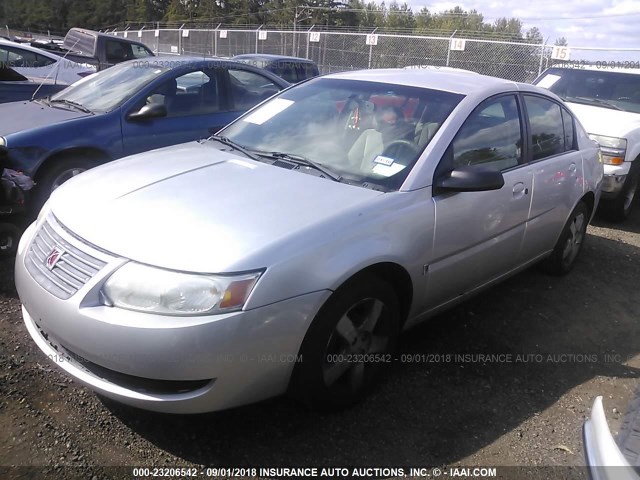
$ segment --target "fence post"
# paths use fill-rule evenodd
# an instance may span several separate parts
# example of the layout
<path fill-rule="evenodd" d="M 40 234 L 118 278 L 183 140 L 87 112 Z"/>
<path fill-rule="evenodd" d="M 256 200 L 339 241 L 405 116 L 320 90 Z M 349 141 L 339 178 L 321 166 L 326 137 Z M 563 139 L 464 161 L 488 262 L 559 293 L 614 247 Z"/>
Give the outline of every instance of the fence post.
<path fill-rule="evenodd" d="M 450 36 L 449 41 L 447 47 L 447 57 L 446 64 L 447 68 L 449 66 L 450 58 L 451 46 L 451 42 L 455 35 L 457 31 L 458 30 L 454 30 L 453 34 Z"/>
<path fill-rule="evenodd" d="M 183 28 L 185 24 L 181 24 L 183 25 L 178 29 L 178 51 L 179 55 L 182 55 L 184 53 L 182 49 L 182 28 Z"/>
<path fill-rule="evenodd" d="M 258 50 L 258 44 L 259 32 L 263 25 L 260 25 L 256 31 L 255 34 L 255 52 L 256 54 L 259 53 Z"/>
<path fill-rule="evenodd" d="M 306 56 L 307 60 L 309 58 L 310 42 L 310 34 L 313 29 L 315 25 L 312 25 L 309 29 L 307 33 L 306 50 Z"/>
<path fill-rule="evenodd" d="M 373 45 L 370 45 L 369 52 L 368 65 L 368 69 L 371 69 L 372 59 L 372 55 Z M 371 33 L 371 34 L 375 34 L 375 30 L 376 32 L 378 28 L 377 26 Z M 365 38 L 367 38 L 366 36 Z"/>
<path fill-rule="evenodd" d="M 215 29 L 214 32 L 214 56 L 217 57 L 218 55 L 217 53 L 218 49 L 218 45 L 217 47 L 218 41 L 218 30 L 221 25 L 221 23 L 219 23 Z"/>
<path fill-rule="evenodd" d="M 543 63 L 545 46 L 546 46 L 543 42 L 541 45 L 541 51 L 539 65 L 538 75 L 540 75 L 542 71 L 542 67 Z"/>

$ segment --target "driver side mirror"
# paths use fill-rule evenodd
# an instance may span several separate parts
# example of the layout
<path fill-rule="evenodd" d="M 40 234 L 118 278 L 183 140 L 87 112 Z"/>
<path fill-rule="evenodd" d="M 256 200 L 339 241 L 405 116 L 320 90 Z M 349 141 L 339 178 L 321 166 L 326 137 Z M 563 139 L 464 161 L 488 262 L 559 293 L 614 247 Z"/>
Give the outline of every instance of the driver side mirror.
<path fill-rule="evenodd" d="M 481 166 L 469 166 L 455 169 L 439 178 L 434 184 L 434 187 L 443 192 L 468 192 L 479 191 L 500 190 L 504 185 L 504 178 L 501 172 Z"/>
<path fill-rule="evenodd" d="M 128 120 L 147 120 L 149 119 L 167 117 L 167 111 L 166 107 L 162 104 L 158 103 L 152 103 L 143 106 L 139 111 L 130 113 L 127 117 Z"/>

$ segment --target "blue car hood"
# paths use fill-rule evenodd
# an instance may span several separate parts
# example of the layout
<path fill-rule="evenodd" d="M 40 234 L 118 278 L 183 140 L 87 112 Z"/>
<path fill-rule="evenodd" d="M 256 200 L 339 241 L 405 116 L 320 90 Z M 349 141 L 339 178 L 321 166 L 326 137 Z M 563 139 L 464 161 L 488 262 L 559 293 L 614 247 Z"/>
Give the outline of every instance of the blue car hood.
<path fill-rule="evenodd" d="M 43 126 L 49 125 L 89 115 L 84 113 L 65 108 L 49 107 L 42 103 L 31 101 L 22 101 L 0 104 L 0 136 L 6 136 L 10 134 Z"/>

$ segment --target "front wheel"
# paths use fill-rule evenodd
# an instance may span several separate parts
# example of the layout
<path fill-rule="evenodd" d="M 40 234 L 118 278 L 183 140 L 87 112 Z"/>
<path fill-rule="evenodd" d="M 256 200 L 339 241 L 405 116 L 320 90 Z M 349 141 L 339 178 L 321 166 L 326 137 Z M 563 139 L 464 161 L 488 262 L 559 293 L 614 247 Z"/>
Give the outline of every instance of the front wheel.
<path fill-rule="evenodd" d="M 584 202 L 579 202 L 571 214 L 561 234 L 551 255 L 541 263 L 543 269 L 549 273 L 556 275 L 565 275 L 573 268 L 584 243 L 586 236 L 586 232 L 589 221 L 589 210 Z"/>
<path fill-rule="evenodd" d="M 375 383 L 385 368 L 391 361 L 391 356 L 399 334 L 400 324 L 398 298 L 392 286 L 375 276 L 361 276 L 353 279 L 336 291 L 322 308 L 312 323 L 305 337 L 300 351 L 301 359 L 297 365 L 292 379 L 291 390 L 294 395 L 313 408 L 321 410 L 334 410 L 350 406 L 359 401 Z"/>
<path fill-rule="evenodd" d="M 42 207 L 53 191 L 72 178 L 95 166 L 95 162 L 82 157 L 71 156 L 66 158 L 52 159 L 44 166 L 45 170 L 38 177 L 34 191 L 32 206 L 33 213 L 37 213 Z"/>
<path fill-rule="evenodd" d="M 634 202 L 640 181 L 640 172 L 636 171 L 631 173 L 624 183 L 622 190 L 616 198 L 610 199 L 601 199 L 600 206 L 600 211 L 605 219 L 614 222 L 620 222 L 625 220 L 629 215 Z"/>

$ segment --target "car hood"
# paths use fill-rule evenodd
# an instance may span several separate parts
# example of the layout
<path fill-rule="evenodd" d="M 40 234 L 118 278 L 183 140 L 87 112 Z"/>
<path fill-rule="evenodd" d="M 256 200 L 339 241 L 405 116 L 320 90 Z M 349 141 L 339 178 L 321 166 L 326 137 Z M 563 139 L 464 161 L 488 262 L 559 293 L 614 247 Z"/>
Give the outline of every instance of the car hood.
<path fill-rule="evenodd" d="M 633 130 L 640 128 L 640 114 L 629 112 L 621 111 L 609 108 L 567 102 L 567 104 L 574 113 L 589 134 L 603 135 L 614 137 L 624 138 Z"/>
<path fill-rule="evenodd" d="M 231 152 L 219 150 L 221 144 L 211 141 L 189 143 L 148 152 L 123 159 L 89 171 L 72 179 L 53 193 L 49 203 L 53 215 L 70 231 L 93 245 L 117 255 L 143 263 L 179 270 L 218 273 L 262 268 L 269 266 L 254 264 L 268 251 L 289 258 L 293 253 L 292 244 L 309 247 L 314 238 L 308 232 L 320 224 L 325 225 L 340 214 L 382 194 L 378 192 L 250 160 Z M 274 263 L 279 260 L 267 255 Z"/>
<path fill-rule="evenodd" d="M 88 114 L 63 108 L 49 107 L 41 103 L 32 101 L 21 101 L 2 104 L 0 106 L 0 135 L 5 136 L 25 130 L 33 129 L 80 117 L 87 116 Z"/>

